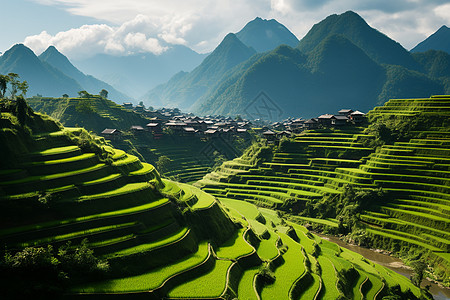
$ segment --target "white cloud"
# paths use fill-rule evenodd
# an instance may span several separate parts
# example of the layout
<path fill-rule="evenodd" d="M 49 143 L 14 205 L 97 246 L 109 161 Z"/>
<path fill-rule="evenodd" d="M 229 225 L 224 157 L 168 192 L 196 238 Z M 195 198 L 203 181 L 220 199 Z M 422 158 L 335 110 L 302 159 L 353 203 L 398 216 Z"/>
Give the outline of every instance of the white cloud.
<path fill-rule="evenodd" d="M 450 22 L 450 3 L 448 3 L 435 7 L 434 9 L 434 13 L 439 17 L 447 24 L 449 24 Z"/>
<path fill-rule="evenodd" d="M 447 0 L 341 0 L 337 1 L 325 0 L 220 0 L 167 0 L 163 1 L 149 0 L 33 0 L 41 4 L 56 6 L 73 14 L 95 18 L 110 25 L 88 25 L 51 35 L 44 31 L 38 35 L 28 37 L 24 42 L 38 53 L 50 45 L 54 45 L 70 57 L 77 57 L 98 53 L 123 54 L 148 51 L 159 54 L 165 51 L 172 44 L 182 44 L 190 47 L 199 52 L 211 52 L 228 32 L 238 32 L 246 23 L 258 16 L 265 18 L 274 18 L 291 30 L 300 40 L 313 25 L 331 14 L 354 10 L 364 18 L 369 24 L 402 44 L 405 48 L 410 49 L 441 26 L 450 22 L 450 5 Z"/>
<path fill-rule="evenodd" d="M 155 26 L 150 19 L 142 15 L 138 15 L 132 20 L 123 24 L 119 27 L 113 27 L 105 24 L 87 25 L 61 32 L 51 36 L 48 32 L 44 31 L 37 35 L 30 36 L 25 39 L 24 44 L 32 49 L 37 53 L 44 51 L 48 46 L 53 45 L 59 50 L 71 58 L 77 58 L 89 56 L 99 53 L 105 53 L 117 55 L 123 55 L 140 52 L 151 52 L 158 55 L 167 50 L 168 47 L 162 45 L 159 39 L 150 35 L 156 36 L 158 32 Z M 172 44 L 176 44 L 176 40 L 171 40 Z"/>

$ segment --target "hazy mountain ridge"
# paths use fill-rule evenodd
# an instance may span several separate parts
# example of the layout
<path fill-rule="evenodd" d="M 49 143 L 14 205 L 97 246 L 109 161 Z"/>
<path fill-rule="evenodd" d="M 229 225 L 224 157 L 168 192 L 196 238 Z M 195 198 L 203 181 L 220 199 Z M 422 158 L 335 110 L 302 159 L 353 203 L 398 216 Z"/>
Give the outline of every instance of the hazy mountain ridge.
<path fill-rule="evenodd" d="M 286 46 L 281 46 L 257 60 L 248 70 L 232 83 L 224 82 L 218 90 L 225 92 L 219 94 L 215 93 L 203 98 L 204 102 L 197 104 L 195 112 L 199 114 L 218 114 L 233 115 L 242 113 L 262 89 L 280 109 L 284 112 L 283 116 L 292 115 L 300 115 L 304 117 L 313 116 L 325 107 L 331 111 L 338 110 L 344 106 L 357 107 L 362 110 L 367 110 L 371 108 L 370 102 L 376 102 L 376 97 L 372 96 L 371 101 L 362 102 L 359 95 L 363 93 L 378 94 L 382 87 L 381 80 L 385 77 L 384 69 L 373 61 L 361 50 L 344 37 L 339 35 L 335 35 L 327 38 L 307 55 L 297 49 Z M 349 73 L 345 77 L 338 70 L 345 67 Z M 358 68 L 362 64 L 366 64 L 367 68 Z M 349 89 L 350 84 L 353 88 Z"/>
<path fill-rule="evenodd" d="M 90 75 L 86 75 L 77 69 L 68 59 L 68 58 L 58 51 L 54 46 L 50 46 L 46 51 L 39 55 L 40 60 L 49 64 L 63 73 L 72 78 L 76 80 L 84 89 L 90 93 L 94 94 L 98 94 L 102 89 L 106 89 L 109 93 L 108 99 L 109 98 L 118 102 L 122 101 L 126 101 L 130 97 L 113 88 L 112 86 Z"/>
<path fill-rule="evenodd" d="M 159 55 L 148 53 L 139 53 L 122 56 L 117 56 L 105 54 L 99 54 L 86 59 L 80 59 L 74 60 L 74 64 L 81 70 L 111 84 L 112 86 L 137 99 L 141 97 L 152 88 L 167 81 L 175 74 L 181 71 L 189 72 L 201 63 L 206 56 L 205 54 L 200 54 L 185 46 L 181 45 L 170 45 L 169 49 Z"/>
<path fill-rule="evenodd" d="M 109 98 L 118 102 L 128 100 L 129 97 L 118 91 L 108 84 L 89 75 L 86 75 L 73 66 L 66 56 L 61 53 L 53 46 L 51 46 L 39 56 L 38 56 L 30 49 L 22 44 L 17 44 L 7 51 L 0 58 L 0 73 L 7 74 L 11 72 L 19 74 L 21 80 L 26 80 L 29 85 L 28 96 L 42 95 L 48 97 L 60 97 L 64 94 L 74 97 L 80 90 L 85 90 L 93 94 L 98 94 L 102 89 L 106 89 L 109 93 Z"/>
<path fill-rule="evenodd" d="M 71 78 L 49 64 L 40 60 L 34 53 L 34 52 L 22 44 L 17 44 L 3 54 L 0 58 L 0 73 L 7 74 L 11 72 L 19 74 L 21 80 L 26 80 L 29 84 L 28 95 L 35 95 L 40 94 L 48 96 L 60 96 L 65 93 L 74 96 L 78 93 L 77 92 L 83 89 L 79 83 L 75 79 Z"/>
<path fill-rule="evenodd" d="M 243 44 L 235 35 L 230 33 L 223 40 L 215 50 L 197 67 L 192 71 L 188 73 L 179 73 L 166 83 L 155 88 L 148 93 L 144 98 L 149 105 L 157 105 L 177 107 L 181 109 L 188 109 L 217 82 L 221 79 L 224 74 L 233 67 L 246 60 L 257 52 L 253 49 Z"/>

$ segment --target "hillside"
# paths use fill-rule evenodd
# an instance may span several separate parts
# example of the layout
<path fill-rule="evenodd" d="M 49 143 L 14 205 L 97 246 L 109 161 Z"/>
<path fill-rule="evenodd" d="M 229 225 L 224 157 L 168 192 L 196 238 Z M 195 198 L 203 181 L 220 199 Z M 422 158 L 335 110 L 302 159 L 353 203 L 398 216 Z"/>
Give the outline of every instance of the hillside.
<path fill-rule="evenodd" d="M 179 73 L 165 84 L 156 87 L 146 94 L 144 102 L 151 106 L 177 107 L 183 110 L 188 110 L 195 101 L 209 90 L 215 83 L 221 79 L 225 72 L 240 63 L 246 60 L 256 53 L 254 49 L 250 48 L 245 45 L 233 34 L 228 34 L 212 53 L 205 58 L 201 64 L 192 71 L 188 73 Z"/>
<path fill-rule="evenodd" d="M 251 59 L 254 54 L 271 50 L 282 44 L 285 44 L 294 47 L 298 44 L 298 39 L 283 25 L 274 20 L 265 20 L 260 18 L 256 18 L 250 22 L 236 34 L 229 33 L 215 50 L 196 68 L 190 72 L 180 72 L 175 75 L 166 83 L 158 86 L 151 90 L 144 96 L 144 100 L 148 105 L 178 107 L 184 110 L 193 110 L 192 105 L 205 95 L 216 92 L 218 83 L 228 78 L 227 74 L 235 67 L 239 64 Z"/>
<path fill-rule="evenodd" d="M 433 50 L 429 50 L 425 52 L 413 53 L 414 59 L 420 63 L 423 67 L 427 74 L 432 78 L 444 78 L 444 80 L 448 82 L 449 78 L 448 74 L 450 74 L 450 54 L 446 53 L 447 52 Z"/>
<path fill-rule="evenodd" d="M 21 44 L 17 44 L 3 54 L 0 58 L 0 74 L 7 74 L 11 72 L 19 74 L 22 80 L 26 80 L 30 87 L 28 91 L 28 95 L 35 95 L 40 94 L 42 95 L 58 97 L 64 94 L 75 96 L 79 90 L 83 90 L 82 86 L 74 79 L 63 73 L 49 64 L 41 61 L 29 48 Z"/>
<path fill-rule="evenodd" d="M 28 103 L 35 111 L 47 114 L 61 122 L 64 126 L 73 127 L 83 127 L 98 134 L 106 128 L 112 128 L 122 130 L 129 130 L 131 126 L 136 125 L 144 126 L 150 121 L 139 114 L 133 112 L 125 109 L 121 106 L 112 101 L 96 95 L 92 95 L 87 98 L 47 98 L 35 97 L 28 99 Z"/>
<path fill-rule="evenodd" d="M 274 49 L 280 45 L 284 44 L 292 47 L 296 47 L 299 41 L 294 34 L 288 30 L 285 26 L 276 21 L 275 19 L 267 20 L 258 17 L 245 25 L 236 35 L 244 44 L 254 49 L 258 52 L 265 52 Z"/>
<path fill-rule="evenodd" d="M 347 235 L 348 240 L 359 245 L 391 251 L 411 261 L 420 257 L 434 267 L 434 276 L 448 286 L 450 273 L 449 242 L 450 219 L 448 215 L 450 207 L 449 189 L 450 163 L 450 96 L 434 96 L 430 98 L 410 99 L 393 99 L 369 112 L 370 127 L 348 127 L 310 130 L 281 141 L 273 146 L 254 147 L 240 158 L 225 163 L 216 171 L 209 174 L 196 184 L 205 191 L 218 197 L 229 198 L 246 201 L 262 207 L 276 208 L 291 214 L 291 219 L 331 233 Z"/>
<path fill-rule="evenodd" d="M 193 108 L 195 113 L 200 115 L 217 114 L 233 116 L 247 111 L 260 91 L 265 91 L 273 103 L 279 107 L 282 113 L 271 120 L 279 120 L 293 116 L 301 116 L 305 118 L 316 117 L 323 113 L 323 107 L 327 107 L 328 111 L 337 111 L 344 107 L 351 107 L 364 111 L 372 109 L 375 105 L 384 103 L 390 95 L 397 97 L 411 97 L 415 94 L 426 96 L 431 92 L 442 94 L 449 88 L 445 84 L 446 80 L 431 78 L 424 74 L 404 68 L 400 66 L 379 65 L 367 56 L 363 51 L 341 35 L 336 35 L 328 37 L 306 56 L 298 50 L 283 46 L 260 57 L 244 70 L 237 70 L 235 74 L 229 75 L 230 79 L 219 82 L 212 92 L 201 98 Z M 446 79 L 450 76 L 445 74 Z"/>
<path fill-rule="evenodd" d="M 450 54 L 450 30 L 447 26 L 443 25 L 434 33 L 421 42 L 412 49 L 410 51 L 414 53 L 419 52 L 424 52 L 430 50 L 438 50 L 443 51 Z"/>
<path fill-rule="evenodd" d="M 394 41 L 367 25 L 363 19 L 353 12 L 348 12 L 341 15 L 334 15 L 315 25 L 300 43 L 296 50 L 286 46 L 282 46 L 270 52 L 254 57 L 231 70 L 206 94 L 198 100 L 192 108 L 195 113 L 200 115 L 219 114 L 232 116 L 248 112 L 254 105 L 258 105 L 256 97 L 263 91 L 268 95 L 274 107 L 281 112 L 278 116 L 272 116 L 271 120 L 277 121 L 288 117 L 299 116 L 306 118 L 316 117 L 323 113 L 323 106 L 330 111 L 337 111 L 343 107 L 350 107 L 366 112 L 376 106 L 384 103 L 390 98 L 427 97 L 431 94 L 448 94 L 450 73 L 446 63 L 448 59 L 445 53 L 433 52 L 425 54 L 411 54 Z"/>
<path fill-rule="evenodd" d="M 131 130 L 131 126 L 140 126 L 144 128 L 151 120 L 140 114 L 126 109 L 110 100 L 94 95 L 87 98 L 44 98 L 34 97 L 27 100 L 29 104 L 35 111 L 49 115 L 68 127 L 82 127 L 99 135 L 105 128 L 121 130 L 120 138 L 110 140 L 114 147 L 134 154 L 144 161 L 156 165 L 161 156 L 165 156 L 171 161 L 162 175 L 176 179 L 181 182 L 193 182 L 199 180 L 214 167 L 216 156 L 222 155 L 227 158 L 231 159 L 241 155 L 244 149 L 251 144 L 251 138 L 249 137 L 232 140 L 226 142 L 221 139 L 205 139 L 204 135 L 182 136 L 175 134 L 165 134 L 156 138 L 146 130 L 142 132 L 135 132 Z M 205 155 L 204 149 L 219 149 L 216 155 Z"/>
<path fill-rule="evenodd" d="M 228 299 L 238 297 L 244 299 L 311 299 L 318 296 L 323 299 L 354 298 L 374 299 L 383 296 L 401 295 L 409 299 L 417 299 L 422 293 L 404 277 L 311 234 L 306 228 L 282 218 L 274 211 L 223 197 L 216 198 L 194 187 L 162 179 L 152 165 L 141 163 L 136 157 L 110 147 L 104 140 L 93 137 L 83 129 L 65 128 L 51 119 L 32 112 L 23 100 L 18 99 L 17 103 L 2 101 L 0 138 L 2 142 L 0 196 L 1 216 L 0 239 L 1 249 L 8 249 L 8 255 L 2 255 L 0 287 L 3 295 L 11 299 L 31 296 L 35 299 L 46 299 L 65 293 L 65 298 L 78 299 L 93 298 L 140 297 L 181 299 L 189 298 Z"/>
<path fill-rule="evenodd" d="M 314 25 L 304 38 L 302 38 L 298 46 L 301 51 L 306 53 L 311 51 L 328 36 L 338 34 L 343 35 L 354 44 L 366 52 L 368 56 L 378 63 L 383 64 L 387 64 L 400 65 L 412 70 L 420 70 L 420 68 L 414 60 L 409 52 L 396 42 L 377 30 L 369 26 L 362 17 L 352 11 L 348 11 L 340 15 L 330 15 L 322 21 Z"/>
<path fill-rule="evenodd" d="M 98 54 L 87 58 L 74 60 L 73 63 L 86 74 L 90 74 L 108 83 L 117 89 L 136 99 L 141 99 L 146 92 L 170 79 L 173 75 L 181 71 L 189 72 L 200 64 L 206 56 L 205 54 L 200 54 L 183 45 L 170 45 L 169 49 L 159 55 L 151 53 L 137 53 L 123 56 L 119 56 L 104 54 Z"/>
<path fill-rule="evenodd" d="M 92 76 L 86 75 L 80 71 L 61 53 L 53 46 L 50 46 L 49 48 L 40 55 L 39 54 L 39 59 L 43 62 L 47 63 L 60 71 L 64 74 L 73 79 L 77 81 L 83 89 L 90 93 L 97 94 L 103 89 L 106 89 L 108 92 L 109 98 L 117 102 L 126 101 L 129 97 L 120 92 L 115 89 L 110 85 L 104 82 L 99 80 Z"/>

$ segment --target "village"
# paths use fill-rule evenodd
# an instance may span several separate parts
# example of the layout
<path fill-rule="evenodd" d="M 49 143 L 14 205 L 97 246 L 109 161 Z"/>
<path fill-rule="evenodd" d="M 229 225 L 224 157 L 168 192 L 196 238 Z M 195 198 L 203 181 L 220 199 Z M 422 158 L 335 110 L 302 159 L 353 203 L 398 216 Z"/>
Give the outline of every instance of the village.
<path fill-rule="evenodd" d="M 121 106 L 126 109 L 142 115 L 149 119 L 149 123 L 145 124 L 137 124 L 130 127 L 129 131 L 135 135 L 144 134 L 150 135 L 155 139 L 161 139 L 164 135 L 168 135 L 182 137 L 198 137 L 208 139 L 220 137 L 229 139 L 237 136 L 245 138 L 251 130 L 270 141 L 280 140 L 283 137 L 290 137 L 294 134 L 298 134 L 305 130 L 325 128 L 335 128 L 345 126 L 356 126 L 364 122 L 365 114 L 357 110 L 347 109 L 342 109 L 336 114 L 324 114 L 317 117 L 305 120 L 301 118 L 289 118 L 279 122 L 270 123 L 269 121 L 260 119 L 250 120 L 237 116 L 235 118 L 222 116 L 210 116 L 200 117 L 190 113 L 183 113 L 177 108 L 146 109 L 144 105 L 134 105 L 131 103 L 125 103 Z M 111 140 L 116 140 L 121 139 L 123 132 L 115 128 L 105 128 L 101 133 L 102 136 Z"/>

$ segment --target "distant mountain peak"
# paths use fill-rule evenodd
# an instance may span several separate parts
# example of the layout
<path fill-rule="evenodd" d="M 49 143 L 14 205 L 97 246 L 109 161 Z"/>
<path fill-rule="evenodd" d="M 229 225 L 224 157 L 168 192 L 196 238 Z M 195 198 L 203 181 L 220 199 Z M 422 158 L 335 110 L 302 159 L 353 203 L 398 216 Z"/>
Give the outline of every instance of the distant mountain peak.
<path fill-rule="evenodd" d="M 15 70 L 15 67 L 18 63 L 24 67 L 28 64 L 31 67 L 39 64 L 39 60 L 33 51 L 29 48 L 23 44 L 15 44 L 3 54 L 0 58 L 0 69 L 2 69 L 4 73 L 14 72 L 15 73 L 22 73 Z M 22 71 L 22 69 L 19 70 Z"/>
<path fill-rule="evenodd" d="M 65 62 L 70 63 L 67 57 L 60 52 L 54 45 L 50 46 L 41 54 L 39 56 L 40 59 L 45 61 L 49 59 L 50 57 L 53 59 L 63 59 Z"/>
<path fill-rule="evenodd" d="M 241 43 L 241 41 L 237 38 L 236 34 L 232 33 L 228 33 L 224 38 L 220 44 L 218 45 L 220 46 L 222 44 L 230 42 L 237 42 Z"/>
<path fill-rule="evenodd" d="M 59 52 L 56 48 L 55 46 L 51 45 L 47 48 L 47 51 L 55 51 Z"/>
<path fill-rule="evenodd" d="M 283 25 L 274 19 L 267 20 L 260 17 L 257 17 L 245 25 L 243 29 L 239 31 L 236 35 L 243 43 L 259 52 L 265 52 L 274 49 L 280 45 L 285 44 L 294 47 L 299 43 L 298 39 Z"/>
<path fill-rule="evenodd" d="M 450 29 L 446 25 L 442 25 L 439 29 L 417 45 L 410 51 L 413 52 L 424 52 L 428 50 L 439 50 L 444 51 L 450 54 Z"/>
<path fill-rule="evenodd" d="M 44 55 L 55 55 L 67 57 L 65 55 L 60 52 L 59 51 L 56 47 L 52 45 L 53 46 L 48 46 L 48 47 L 45 51 L 41 53 L 42 54 L 38 56 L 41 57 Z"/>
<path fill-rule="evenodd" d="M 3 54 L 3 56 L 14 55 L 12 54 L 16 55 L 20 54 L 25 55 L 35 56 L 35 53 L 29 48 L 23 44 L 19 43 L 21 44 L 16 44 L 14 45 Z"/>
<path fill-rule="evenodd" d="M 255 53 L 255 50 L 250 47 L 246 45 L 233 33 L 228 33 L 221 42 L 211 54 L 211 55 L 204 60 L 206 60 L 210 59 L 209 57 L 214 57 L 218 55 L 223 55 L 231 51 L 237 52 L 236 51 L 247 53 L 245 54 L 249 56 L 251 55 L 248 53 L 252 53 L 251 54 Z"/>
<path fill-rule="evenodd" d="M 328 36 L 334 34 L 340 34 L 344 36 L 354 44 L 365 51 L 367 55 L 378 63 L 387 64 L 397 64 L 415 70 L 419 70 L 420 66 L 415 62 L 410 53 L 397 42 L 375 29 L 368 25 L 364 19 L 356 13 L 352 11 L 348 11 L 339 15 L 334 14 L 329 16 L 320 22 L 314 25 L 304 38 L 300 42 L 298 47 L 301 51 L 306 52 L 312 51 L 318 44 Z"/>

